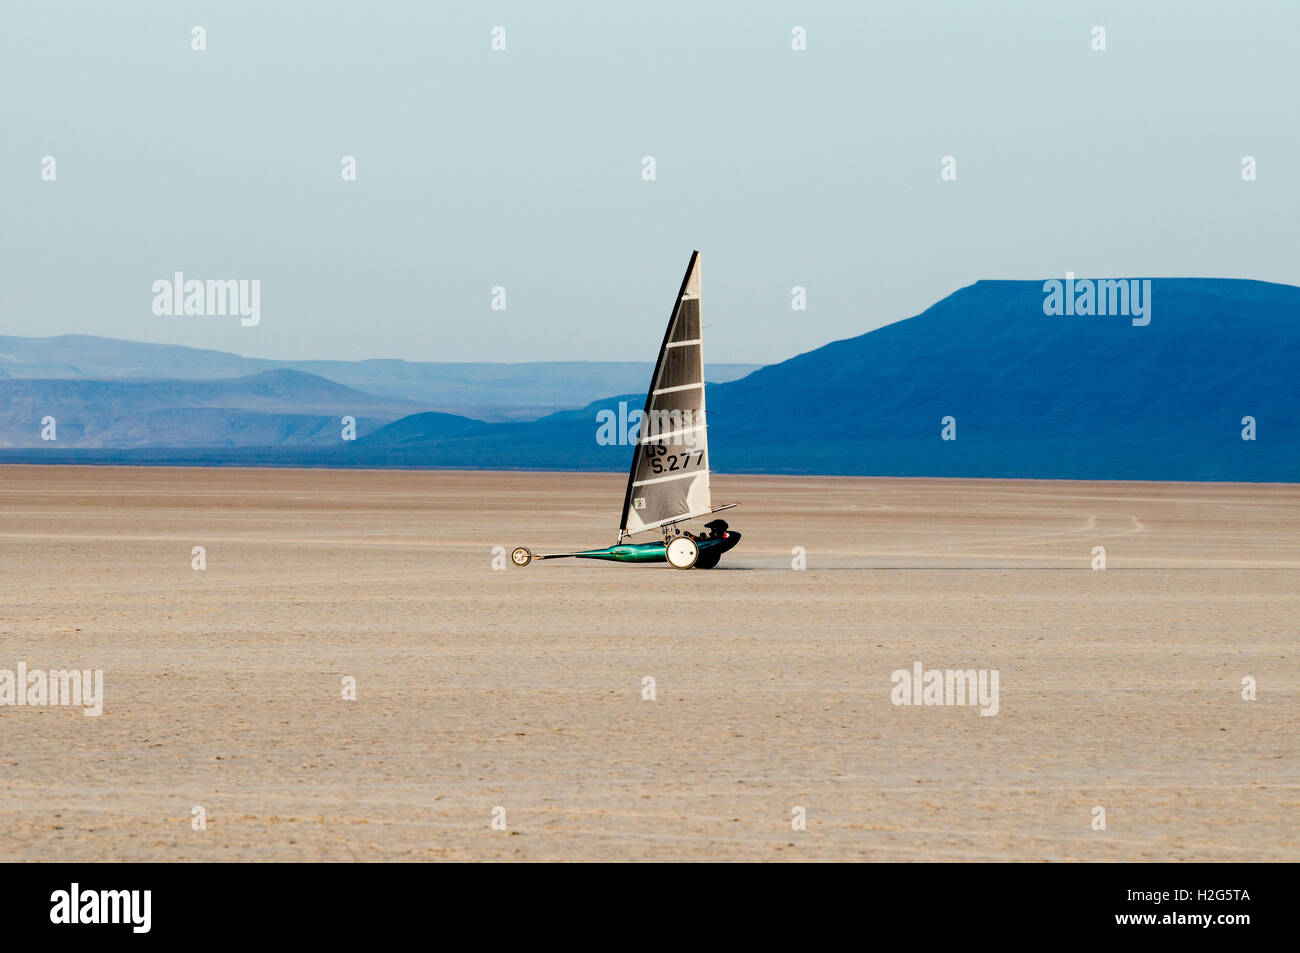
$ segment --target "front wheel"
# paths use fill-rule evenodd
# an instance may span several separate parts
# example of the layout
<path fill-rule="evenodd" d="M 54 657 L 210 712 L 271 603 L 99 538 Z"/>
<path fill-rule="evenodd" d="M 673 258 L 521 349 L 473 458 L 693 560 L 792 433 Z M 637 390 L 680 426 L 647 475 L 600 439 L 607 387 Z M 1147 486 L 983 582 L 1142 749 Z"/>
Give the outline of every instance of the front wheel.
<path fill-rule="evenodd" d="M 694 540 L 686 536 L 676 536 L 666 546 L 666 559 L 674 568 L 685 570 L 694 567 L 699 557 L 699 549 Z"/>
<path fill-rule="evenodd" d="M 533 556 L 529 549 L 522 547 L 515 548 L 511 555 L 512 560 L 515 565 L 521 567 L 527 566 L 532 560 Z"/>

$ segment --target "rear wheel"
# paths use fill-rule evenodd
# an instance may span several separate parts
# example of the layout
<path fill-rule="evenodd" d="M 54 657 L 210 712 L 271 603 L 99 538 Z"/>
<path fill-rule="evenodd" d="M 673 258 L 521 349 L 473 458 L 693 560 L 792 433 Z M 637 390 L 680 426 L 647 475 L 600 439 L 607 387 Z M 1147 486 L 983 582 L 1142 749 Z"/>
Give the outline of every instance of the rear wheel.
<path fill-rule="evenodd" d="M 722 553 L 716 546 L 706 551 L 702 551 L 694 567 L 696 569 L 702 570 L 715 568 L 719 563 Z"/>
<path fill-rule="evenodd" d="M 674 568 L 685 570 L 694 567 L 699 557 L 699 549 L 694 540 L 686 536 L 677 536 L 668 542 L 665 555 L 667 560 Z"/>
<path fill-rule="evenodd" d="M 527 566 L 532 560 L 533 556 L 529 549 L 522 547 L 515 548 L 511 555 L 512 560 L 515 565 L 521 567 Z"/>

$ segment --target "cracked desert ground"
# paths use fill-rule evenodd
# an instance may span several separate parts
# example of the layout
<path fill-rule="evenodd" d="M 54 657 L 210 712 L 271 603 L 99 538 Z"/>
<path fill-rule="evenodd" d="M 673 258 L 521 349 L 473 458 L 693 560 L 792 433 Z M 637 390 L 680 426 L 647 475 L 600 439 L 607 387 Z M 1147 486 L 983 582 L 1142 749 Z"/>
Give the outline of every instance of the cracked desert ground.
<path fill-rule="evenodd" d="M 612 543 L 625 478 L 621 475 L 0 466 L 0 667 L 103 669 L 106 700 L 100 718 L 67 708 L 0 707 L 0 827 L 7 860 L 1300 860 L 1300 730 L 1300 486 L 714 476 L 714 501 L 744 501 L 726 516 L 745 538 L 713 572 L 566 560 L 493 570 L 493 546 L 563 551 Z M 891 705 L 891 673 L 920 660 L 927 668 L 999 670 L 1001 711 Z M 1092 547 L 1105 546 L 1108 569 L 1092 571 Z M 206 571 L 191 569 L 192 547 L 206 547 Z M 807 830 L 792 830 L 792 808 L 806 808 Z M 1105 807 L 1106 830 L 1092 830 L 1093 806 Z M 792 570 L 793 548 L 806 549 L 807 570 Z M 356 700 L 342 699 L 343 677 L 356 678 Z M 1256 679 L 1257 699 L 1243 700 L 1243 677 Z M 206 830 L 191 829 L 194 807 L 206 810 Z M 655 678 L 655 700 L 642 700 L 643 677 Z M 495 807 L 505 808 L 506 830 L 491 828 Z"/>

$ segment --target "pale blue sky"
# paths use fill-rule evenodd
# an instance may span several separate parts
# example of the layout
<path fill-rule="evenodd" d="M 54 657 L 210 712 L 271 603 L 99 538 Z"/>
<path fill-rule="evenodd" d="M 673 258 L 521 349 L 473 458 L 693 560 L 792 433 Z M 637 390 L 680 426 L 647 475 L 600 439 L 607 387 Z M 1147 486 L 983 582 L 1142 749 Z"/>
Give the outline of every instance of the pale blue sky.
<path fill-rule="evenodd" d="M 0 334 L 80 333 L 212 347 L 258 357 L 453 360 L 650 360 L 691 248 L 703 250 L 707 360 L 771 362 L 911 315 L 977 278 L 1040 278 L 1062 275 L 1243 277 L 1300 284 L 1296 237 L 1300 197 L 1299 3 L 715 3 L 38 3 L 5 3 L 0 20 Z M 262 324 L 248 329 L 232 318 L 153 316 L 151 283 L 180 269 L 189 277 L 261 279 Z M 790 311 L 791 286 L 808 288 L 808 311 Z M 941 156 L 957 157 L 957 182 L 939 180 Z M 357 156 L 358 181 L 340 180 L 341 156 Z M 1257 157 L 1259 181 L 1241 181 L 1241 156 Z M 507 287 L 508 311 L 489 309 L 492 286 Z M 808 51 L 790 50 L 792 26 L 807 27 Z M 658 181 L 641 181 L 641 156 L 656 157 Z M 207 51 L 190 50 L 191 26 L 207 28 Z M 1108 51 L 1091 51 L 1090 29 L 1106 27 Z M 40 180 L 42 156 L 56 157 L 57 181 Z M 492 52 L 490 30 L 506 27 L 508 51 Z"/>

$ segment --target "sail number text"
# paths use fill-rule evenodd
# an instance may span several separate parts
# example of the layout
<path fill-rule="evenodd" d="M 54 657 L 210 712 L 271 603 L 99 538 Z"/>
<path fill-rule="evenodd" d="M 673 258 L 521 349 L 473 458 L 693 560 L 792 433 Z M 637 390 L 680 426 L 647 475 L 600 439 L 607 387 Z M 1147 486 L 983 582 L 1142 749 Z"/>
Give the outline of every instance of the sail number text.
<path fill-rule="evenodd" d="M 652 471 L 656 474 L 686 470 L 691 464 L 691 457 L 695 455 L 694 466 L 702 465 L 704 450 L 693 451 L 687 450 L 681 453 L 669 454 L 667 445 L 648 444 L 645 449 L 650 461 Z"/>

